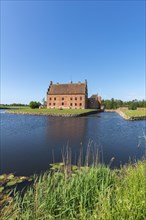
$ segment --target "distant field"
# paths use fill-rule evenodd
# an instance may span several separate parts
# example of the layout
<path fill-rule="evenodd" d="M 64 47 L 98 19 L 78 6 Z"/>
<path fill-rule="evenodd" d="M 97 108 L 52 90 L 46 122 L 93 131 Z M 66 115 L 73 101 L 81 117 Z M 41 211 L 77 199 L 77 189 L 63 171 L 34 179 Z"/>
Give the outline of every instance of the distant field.
<path fill-rule="evenodd" d="M 57 109 L 32 109 L 28 107 L 20 107 L 22 108 L 17 108 L 16 110 L 16 108 L 11 110 L 10 108 L 9 112 L 11 113 L 24 114 L 31 114 L 46 115 L 78 115 L 86 113 L 94 112 L 98 110 L 96 109 L 65 109 L 61 110 Z"/>
<path fill-rule="evenodd" d="M 27 106 L 14 106 L 4 105 L 0 105 L 0 109 L 22 109 L 23 108 L 24 109 L 29 107 Z"/>
<path fill-rule="evenodd" d="M 124 111 L 123 111 L 127 116 L 132 117 L 137 117 L 146 116 L 146 110 L 126 110 Z"/>

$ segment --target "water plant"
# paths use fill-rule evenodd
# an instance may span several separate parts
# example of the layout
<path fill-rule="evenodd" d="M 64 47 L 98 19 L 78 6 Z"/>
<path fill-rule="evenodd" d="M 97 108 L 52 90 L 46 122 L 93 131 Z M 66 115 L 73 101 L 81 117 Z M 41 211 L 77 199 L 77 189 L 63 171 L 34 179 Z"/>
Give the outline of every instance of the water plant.
<path fill-rule="evenodd" d="M 12 202 L 13 201 L 12 192 L 12 188 L 13 188 L 17 185 L 23 182 L 30 181 L 28 182 L 32 181 L 32 177 L 19 176 L 19 177 L 14 175 L 13 173 L 9 173 L 11 174 L 6 174 L 0 175 L 0 212 L 5 206 L 9 206 Z"/>
<path fill-rule="evenodd" d="M 121 220 L 125 219 L 136 220 L 144 220 L 146 215 L 145 188 L 146 162 L 145 160 L 137 163 L 122 167 L 118 170 L 110 170 L 109 168 L 102 165 L 94 166 L 76 167 L 72 168 L 70 173 L 65 173 L 59 166 L 50 172 L 48 171 L 41 175 L 34 175 L 34 183 L 25 193 L 23 198 L 19 192 L 15 192 L 13 201 L 7 206 L 5 206 L 0 217 L 2 219 L 23 219 L 27 220 L 32 219 L 36 220 L 43 219 L 49 220 L 53 219 L 76 219 L 83 220 L 90 219 L 88 220 L 100 219 L 104 220 L 117 219 Z M 60 164 L 60 167 L 65 165 Z"/>

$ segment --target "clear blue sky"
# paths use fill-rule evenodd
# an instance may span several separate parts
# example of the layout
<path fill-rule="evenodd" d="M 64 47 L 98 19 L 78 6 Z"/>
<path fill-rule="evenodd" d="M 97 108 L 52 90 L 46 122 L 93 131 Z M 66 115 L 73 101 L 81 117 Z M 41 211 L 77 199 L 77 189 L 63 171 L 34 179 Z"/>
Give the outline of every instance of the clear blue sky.
<path fill-rule="evenodd" d="M 110 99 L 112 98 L 125 100 L 138 99 L 145 99 L 145 1 L 140 0 L 134 1 L 37 1 L 6 1 L 1 1 L 1 103 L 28 103 L 32 100 L 40 101 L 46 96 L 46 92 L 50 81 L 63 83 L 83 81 L 87 78 L 89 96 L 94 93 L 98 93 L 104 99 Z"/>

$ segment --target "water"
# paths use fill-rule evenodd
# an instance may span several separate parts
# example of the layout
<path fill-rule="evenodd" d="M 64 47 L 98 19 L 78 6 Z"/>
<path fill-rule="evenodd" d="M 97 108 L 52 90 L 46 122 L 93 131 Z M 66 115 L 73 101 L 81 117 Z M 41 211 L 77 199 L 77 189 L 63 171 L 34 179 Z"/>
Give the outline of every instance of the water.
<path fill-rule="evenodd" d="M 50 163 L 62 161 L 62 154 L 63 148 L 70 147 L 72 152 L 72 160 L 74 164 L 77 160 L 81 147 L 83 151 L 84 156 L 89 142 L 90 142 L 90 147 L 93 152 L 95 148 L 99 148 L 101 162 L 109 165 L 111 158 L 115 158 L 112 163 L 112 167 L 118 167 L 122 164 L 128 163 L 129 160 L 135 161 L 133 160 L 141 159 L 144 154 L 146 147 L 146 142 L 144 137 L 146 133 L 146 120 L 136 121 L 125 121 L 117 113 L 99 113 L 87 117 L 75 118 L 67 118 L 43 116 L 19 115 L 10 114 L 6 113 L 2 110 L 0 115 L 1 119 L 1 137 L 0 160 L 0 173 L 8 173 L 12 172 L 18 175 L 30 175 L 34 173 L 39 173 L 48 169 Z"/>

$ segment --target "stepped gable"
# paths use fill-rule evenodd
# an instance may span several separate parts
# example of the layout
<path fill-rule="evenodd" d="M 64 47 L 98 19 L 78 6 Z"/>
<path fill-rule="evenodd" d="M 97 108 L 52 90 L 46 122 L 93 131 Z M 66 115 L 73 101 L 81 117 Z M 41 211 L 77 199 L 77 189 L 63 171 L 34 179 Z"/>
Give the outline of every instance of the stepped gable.
<path fill-rule="evenodd" d="M 83 82 L 74 83 L 71 81 L 70 83 L 64 84 L 58 84 L 60 83 L 53 84 L 53 82 L 51 80 L 49 87 L 47 91 L 47 108 L 68 109 L 84 109 L 88 107 L 87 105 L 88 103 L 88 95 L 87 80 L 86 80 Z"/>

